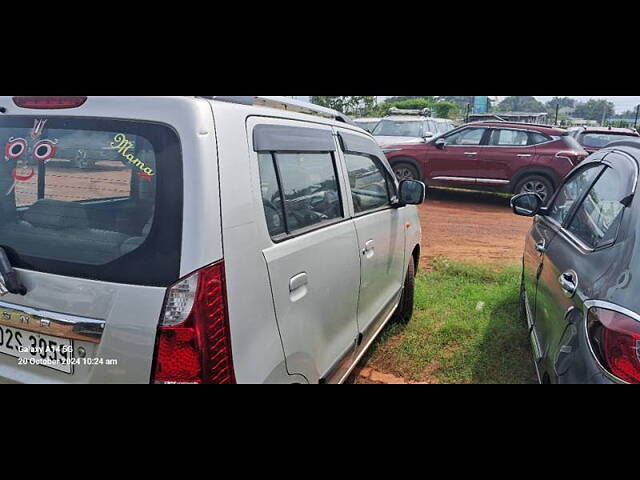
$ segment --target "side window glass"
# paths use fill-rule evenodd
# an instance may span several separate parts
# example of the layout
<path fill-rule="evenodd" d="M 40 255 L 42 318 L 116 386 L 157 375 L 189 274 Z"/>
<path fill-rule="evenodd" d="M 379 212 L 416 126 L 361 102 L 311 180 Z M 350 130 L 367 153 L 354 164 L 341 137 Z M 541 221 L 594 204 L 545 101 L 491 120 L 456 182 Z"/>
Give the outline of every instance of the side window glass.
<path fill-rule="evenodd" d="M 357 214 L 381 208 L 390 204 L 390 196 L 389 191 L 388 178 L 384 169 L 373 157 L 363 155 L 351 154 L 345 153 L 345 160 L 349 176 L 349 180 L 354 206 L 355 213 Z"/>
<path fill-rule="evenodd" d="M 499 146 L 526 146 L 528 143 L 528 136 L 527 132 L 514 130 L 493 130 L 490 139 L 489 144 Z"/>
<path fill-rule="evenodd" d="M 275 158 L 279 169 L 281 185 L 284 199 L 284 208 L 288 233 L 292 233 L 343 216 L 333 155 L 329 153 L 275 153 Z"/>
<path fill-rule="evenodd" d="M 446 138 L 446 144 L 449 145 L 470 145 L 468 146 L 480 145 L 481 142 L 486 129 L 482 128 L 469 128 L 456 133 Z"/>
<path fill-rule="evenodd" d="M 582 171 L 575 175 L 565 183 L 557 195 L 551 208 L 549 216 L 560 224 L 563 224 L 576 201 L 579 200 L 602 170 L 601 166 L 597 167 L 592 167 Z"/>
<path fill-rule="evenodd" d="M 529 145 L 537 145 L 543 143 L 544 143 L 550 140 L 551 139 L 542 134 L 533 132 L 529 132 Z"/>
<path fill-rule="evenodd" d="M 280 188 L 278 182 L 275 167 L 273 155 L 269 153 L 260 153 L 258 157 L 259 162 L 260 180 L 260 186 L 267 226 L 271 237 L 276 237 L 286 233 L 283 206 Z"/>
<path fill-rule="evenodd" d="M 620 202 L 628 195 L 627 182 L 621 176 L 620 172 L 612 168 L 607 168 L 587 195 L 578 209 L 569 226 L 568 230 L 592 248 L 601 247 L 615 241 L 625 205 Z"/>

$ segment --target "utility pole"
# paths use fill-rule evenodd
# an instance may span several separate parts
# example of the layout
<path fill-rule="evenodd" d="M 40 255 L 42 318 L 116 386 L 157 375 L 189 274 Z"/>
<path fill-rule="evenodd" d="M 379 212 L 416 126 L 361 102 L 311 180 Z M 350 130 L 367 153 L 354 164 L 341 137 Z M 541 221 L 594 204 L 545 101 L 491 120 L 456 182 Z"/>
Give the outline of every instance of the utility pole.
<path fill-rule="evenodd" d="M 556 127 L 558 125 L 559 109 L 559 100 L 556 104 L 556 108 L 555 123 Z"/>
<path fill-rule="evenodd" d="M 640 111 L 640 104 L 639 104 L 636 109 L 636 112 L 634 124 L 634 129 L 637 129 L 637 125 Z"/>
<path fill-rule="evenodd" d="M 603 114 L 602 119 L 601 126 L 605 126 L 605 122 L 607 110 L 607 105 L 605 104 L 603 108 Z"/>
<path fill-rule="evenodd" d="M 465 123 L 468 123 L 469 121 L 469 117 L 471 104 L 469 102 L 467 105 L 466 114 L 466 118 Z"/>

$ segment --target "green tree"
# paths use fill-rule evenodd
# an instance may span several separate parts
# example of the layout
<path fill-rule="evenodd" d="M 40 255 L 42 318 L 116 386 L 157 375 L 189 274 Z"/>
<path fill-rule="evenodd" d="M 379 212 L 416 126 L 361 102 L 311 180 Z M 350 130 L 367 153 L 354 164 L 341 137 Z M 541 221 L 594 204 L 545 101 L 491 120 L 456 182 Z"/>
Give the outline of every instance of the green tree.
<path fill-rule="evenodd" d="M 615 112 L 615 107 L 613 103 L 603 99 L 599 100 L 592 99 L 586 102 L 577 104 L 574 112 L 574 116 L 590 120 L 595 120 L 600 122 L 604 119 L 610 118 Z"/>
<path fill-rule="evenodd" d="M 545 105 L 538 101 L 532 96 L 509 96 L 500 102 L 497 107 L 497 111 L 509 112 L 533 112 L 537 113 L 546 111 Z"/>
<path fill-rule="evenodd" d="M 574 108 L 576 104 L 576 100 L 570 97 L 553 97 L 553 99 L 545 103 L 545 105 L 549 111 L 555 111 L 557 105 L 559 104 L 559 109 L 566 108 Z"/>
<path fill-rule="evenodd" d="M 437 98 L 441 101 L 457 103 L 459 106 L 466 107 L 467 104 L 473 104 L 474 100 L 474 96 L 441 96 Z"/>
<path fill-rule="evenodd" d="M 435 103 L 433 107 L 433 116 L 438 118 L 442 118 L 453 119 L 459 115 L 461 108 L 457 103 L 446 101 L 440 101 Z"/>
<path fill-rule="evenodd" d="M 348 115 L 367 115 L 374 106 L 376 102 L 376 98 L 373 96 L 312 96 L 311 101 L 312 103 L 339 111 Z"/>

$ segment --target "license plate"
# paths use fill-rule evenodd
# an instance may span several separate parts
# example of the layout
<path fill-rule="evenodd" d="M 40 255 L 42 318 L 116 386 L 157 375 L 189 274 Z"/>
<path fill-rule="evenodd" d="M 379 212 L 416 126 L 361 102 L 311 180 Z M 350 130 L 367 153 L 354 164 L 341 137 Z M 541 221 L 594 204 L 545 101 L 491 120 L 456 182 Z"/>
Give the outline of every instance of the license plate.
<path fill-rule="evenodd" d="M 18 364 L 26 368 L 30 366 L 40 366 L 49 368 L 69 374 L 73 374 L 72 365 L 73 340 L 54 337 L 0 325 L 0 352 L 19 359 Z"/>

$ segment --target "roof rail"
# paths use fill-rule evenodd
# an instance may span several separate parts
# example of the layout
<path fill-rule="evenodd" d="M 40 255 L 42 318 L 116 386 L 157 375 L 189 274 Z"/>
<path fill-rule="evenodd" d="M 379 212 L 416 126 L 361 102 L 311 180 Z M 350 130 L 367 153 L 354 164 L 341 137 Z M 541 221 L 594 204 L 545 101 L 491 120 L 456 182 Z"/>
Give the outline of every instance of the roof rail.
<path fill-rule="evenodd" d="M 414 109 L 403 109 L 396 107 L 391 107 L 388 111 L 388 115 L 419 115 L 428 117 L 432 117 L 432 111 L 430 108 Z"/>
<path fill-rule="evenodd" d="M 348 124 L 355 125 L 351 119 L 346 115 L 338 111 L 306 102 L 297 100 L 282 96 L 206 96 L 200 98 L 205 98 L 225 102 L 247 105 L 253 105 L 262 106 L 300 113 L 315 115 L 343 122 Z"/>
<path fill-rule="evenodd" d="M 522 125 L 526 125 L 542 127 L 560 129 L 565 129 L 565 127 L 561 127 L 557 125 L 547 124 L 535 123 L 506 120 L 476 120 L 476 122 L 491 123 L 506 123 Z"/>

